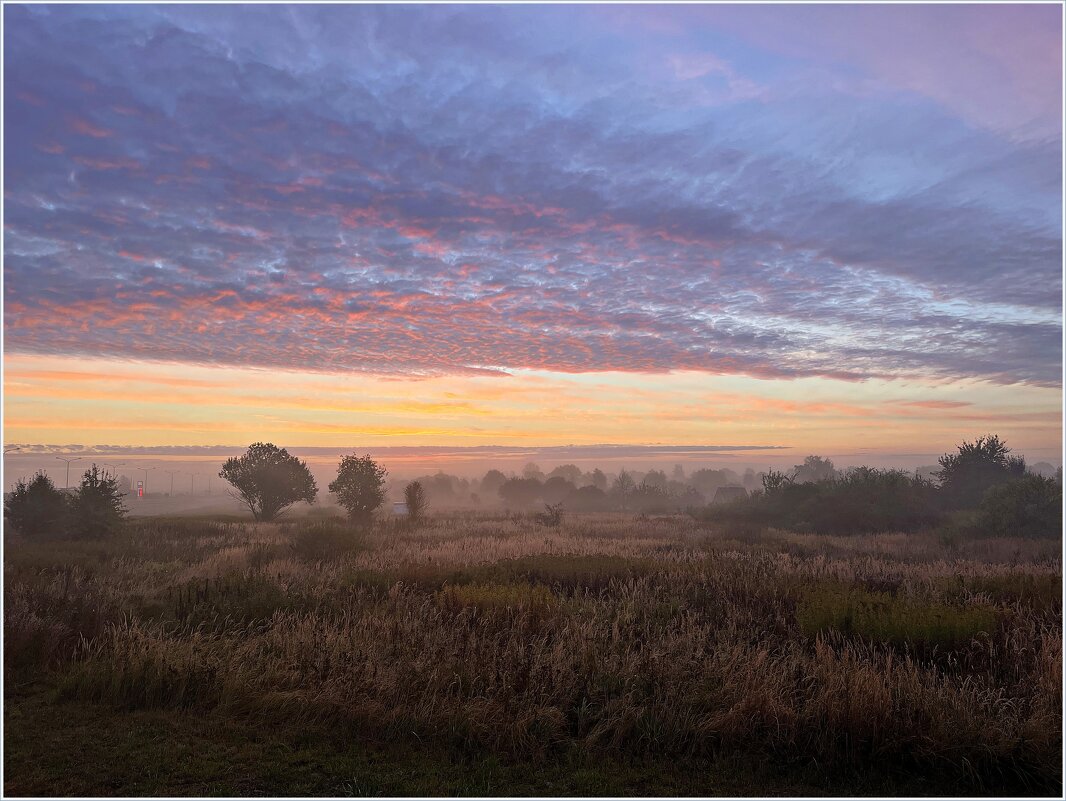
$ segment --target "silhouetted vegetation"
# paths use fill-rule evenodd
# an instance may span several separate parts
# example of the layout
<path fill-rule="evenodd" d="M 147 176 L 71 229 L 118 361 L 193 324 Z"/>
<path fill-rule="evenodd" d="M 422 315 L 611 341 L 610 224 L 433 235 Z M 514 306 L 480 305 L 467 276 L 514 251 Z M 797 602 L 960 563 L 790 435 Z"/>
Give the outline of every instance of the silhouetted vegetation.
<path fill-rule="evenodd" d="M 128 510 L 124 507 L 116 478 L 100 472 L 95 464 L 83 474 L 83 478 L 70 503 L 71 526 L 73 531 L 85 537 L 104 537 L 115 533 L 121 527 Z"/>
<path fill-rule="evenodd" d="M 423 520 L 428 509 L 428 503 L 425 491 L 421 483 L 417 481 L 408 484 L 403 491 L 409 519 L 412 523 L 417 523 Z"/>
<path fill-rule="evenodd" d="M 1024 458 L 1010 456 L 1010 450 L 997 435 L 985 435 L 972 442 L 964 442 L 954 454 L 947 454 L 939 459 L 940 469 L 937 474 L 945 501 L 955 508 L 973 508 L 979 504 L 986 491 L 995 486 L 1024 476 L 1026 472 Z"/>
<path fill-rule="evenodd" d="M 35 537 L 59 534 L 64 530 L 69 520 L 69 511 L 67 497 L 55 487 L 52 481 L 43 471 L 38 471 L 28 482 L 24 479 L 19 479 L 10 495 L 5 502 L 4 509 L 5 520 L 15 531 L 26 536 Z"/>
<path fill-rule="evenodd" d="M 353 523 L 365 525 L 371 521 L 374 513 L 383 505 L 386 496 L 385 485 L 386 469 L 377 464 L 369 454 L 362 457 L 352 455 L 344 456 L 339 464 L 337 478 L 329 484 L 329 491 L 335 495 Z"/>
<path fill-rule="evenodd" d="M 256 521 L 271 521 L 295 503 L 302 501 L 312 504 L 317 496 L 317 485 L 306 463 L 289 454 L 286 450 L 269 443 L 253 443 L 242 457 L 232 457 L 226 461 L 219 475 L 235 488 L 233 496 L 247 505 Z"/>

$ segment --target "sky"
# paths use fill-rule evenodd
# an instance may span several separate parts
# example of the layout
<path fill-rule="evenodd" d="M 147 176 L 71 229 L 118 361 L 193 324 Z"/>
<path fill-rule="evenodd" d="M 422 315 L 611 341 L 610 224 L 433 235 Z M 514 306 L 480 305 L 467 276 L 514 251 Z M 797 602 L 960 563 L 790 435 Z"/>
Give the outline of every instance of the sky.
<path fill-rule="evenodd" d="M 31 453 L 204 453 L 263 440 L 319 451 L 432 449 L 438 459 L 488 448 L 625 445 L 676 460 L 664 447 L 700 446 L 699 460 L 727 452 L 751 462 L 825 452 L 853 462 L 928 461 L 963 440 L 994 430 L 1032 460 L 1062 461 L 1062 51 L 1060 6 L 163 6 L 4 6 L 4 439 Z"/>

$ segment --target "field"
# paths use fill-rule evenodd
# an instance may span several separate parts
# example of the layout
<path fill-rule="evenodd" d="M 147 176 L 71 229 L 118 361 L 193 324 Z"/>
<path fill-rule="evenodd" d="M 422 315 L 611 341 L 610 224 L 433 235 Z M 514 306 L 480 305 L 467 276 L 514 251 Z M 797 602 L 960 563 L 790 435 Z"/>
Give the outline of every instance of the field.
<path fill-rule="evenodd" d="M 5 791 L 7 795 L 198 794 L 462 795 L 1061 794 L 1062 706 L 1061 542 L 1026 539 L 949 540 L 933 533 L 829 537 L 753 528 L 731 530 L 681 516 L 569 515 L 555 528 L 523 515 L 436 515 L 418 526 L 387 520 L 368 532 L 353 532 L 339 520 L 302 518 L 278 525 L 228 520 L 143 518 L 106 541 L 5 539 Z"/>

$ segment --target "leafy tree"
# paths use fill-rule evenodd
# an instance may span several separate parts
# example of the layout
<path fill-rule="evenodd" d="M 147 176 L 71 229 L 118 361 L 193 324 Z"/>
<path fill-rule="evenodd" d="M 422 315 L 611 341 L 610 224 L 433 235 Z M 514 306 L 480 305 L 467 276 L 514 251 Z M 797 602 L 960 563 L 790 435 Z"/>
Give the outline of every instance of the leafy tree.
<path fill-rule="evenodd" d="M 330 483 L 329 490 L 337 496 L 340 503 L 347 511 L 350 519 L 355 523 L 364 524 L 369 522 L 373 514 L 384 502 L 386 469 L 378 465 L 369 454 L 363 457 L 344 456 L 339 464 L 337 479 Z"/>
<path fill-rule="evenodd" d="M 1062 484 L 1053 478 L 1030 474 L 1018 480 L 994 486 L 987 490 L 980 504 L 977 519 L 978 526 L 990 535 L 1004 537 L 1011 536 L 1028 537 L 1058 537 L 1062 535 L 1063 527 L 1062 509 L 1063 491 Z"/>
<path fill-rule="evenodd" d="M 513 478 L 508 480 L 499 488 L 498 493 L 508 506 L 527 507 L 531 505 L 541 497 L 543 486 L 540 481 L 534 478 Z"/>
<path fill-rule="evenodd" d="M 809 483 L 832 479 L 836 474 L 833 462 L 829 459 L 813 455 L 805 458 L 803 465 L 797 465 L 793 472 L 794 480 L 798 483 Z"/>
<path fill-rule="evenodd" d="M 126 516 L 127 511 L 122 502 L 122 497 L 116 478 L 100 471 L 94 463 L 91 468 L 84 473 L 82 481 L 71 502 L 71 512 L 72 524 L 77 532 L 86 537 L 102 537 L 115 533 L 121 526 Z"/>
<path fill-rule="evenodd" d="M 608 498 L 603 489 L 593 485 L 587 485 L 575 490 L 566 500 L 568 508 L 578 512 L 592 512 L 605 511 L 608 506 Z"/>
<path fill-rule="evenodd" d="M 778 491 L 787 486 L 794 484 L 794 475 L 787 475 L 781 471 L 775 471 L 772 469 L 762 475 L 762 483 L 764 492 L 768 495 Z"/>
<path fill-rule="evenodd" d="M 57 531 L 67 524 L 69 509 L 66 496 L 56 488 L 51 480 L 43 471 L 38 471 L 28 483 L 25 479 L 19 479 L 4 506 L 5 517 L 14 530 L 26 536 L 37 536 Z"/>
<path fill-rule="evenodd" d="M 553 476 L 544 483 L 542 490 L 542 498 L 545 504 L 558 504 L 565 500 L 576 488 L 574 484 L 561 476 Z"/>
<path fill-rule="evenodd" d="M 497 495 L 500 487 L 507 481 L 507 477 L 500 471 L 495 469 L 490 469 L 482 479 L 480 484 L 482 493 L 491 496 Z"/>
<path fill-rule="evenodd" d="M 591 485 L 599 490 L 606 492 L 608 485 L 607 477 L 600 468 L 595 468 L 591 474 Z"/>
<path fill-rule="evenodd" d="M 650 470 L 645 476 L 642 483 L 647 484 L 645 485 L 656 487 L 661 489 L 665 489 L 668 483 L 668 479 L 664 471 L 658 470 Z"/>
<path fill-rule="evenodd" d="M 998 436 L 990 434 L 980 437 L 974 442 L 963 442 L 954 454 L 946 454 L 939 459 L 940 469 L 936 474 L 948 502 L 960 508 L 970 508 L 976 506 L 990 487 L 1025 476 L 1025 463 L 1023 458 L 1010 456 L 1010 450 Z"/>
<path fill-rule="evenodd" d="M 581 469 L 573 464 L 565 464 L 555 467 L 548 475 L 549 478 L 559 477 L 575 485 L 581 479 L 582 473 Z"/>
<path fill-rule="evenodd" d="M 536 463 L 530 462 L 525 465 L 523 469 L 523 478 L 530 479 L 535 479 L 539 481 L 544 481 L 545 476 L 541 468 Z"/>
<path fill-rule="evenodd" d="M 232 457 L 226 461 L 219 475 L 234 487 L 233 497 L 247 505 L 256 521 L 271 521 L 295 503 L 302 501 L 313 503 L 317 494 L 317 485 L 305 463 L 287 452 L 270 443 L 253 443 L 242 457 Z"/>
<path fill-rule="evenodd" d="M 630 474 L 623 469 L 619 474 L 612 487 L 611 493 L 617 500 L 621 508 L 625 510 L 627 506 L 627 501 L 629 497 L 634 491 L 636 487 L 635 482 Z"/>
<path fill-rule="evenodd" d="M 417 522 L 423 519 L 427 510 L 428 506 L 425 490 L 420 482 L 414 481 L 407 485 L 404 490 L 404 496 L 407 508 L 409 519 L 413 522 Z"/>

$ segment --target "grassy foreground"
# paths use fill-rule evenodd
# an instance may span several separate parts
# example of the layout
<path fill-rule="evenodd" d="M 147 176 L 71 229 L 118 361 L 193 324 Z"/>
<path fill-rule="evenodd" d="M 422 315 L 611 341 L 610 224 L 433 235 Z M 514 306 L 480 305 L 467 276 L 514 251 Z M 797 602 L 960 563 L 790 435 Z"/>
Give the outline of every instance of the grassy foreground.
<path fill-rule="evenodd" d="M 466 795 L 1061 794 L 1061 571 L 1059 543 L 1018 538 L 952 543 L 921 534 L 828 537 L 753 530 L 740 535 L 681 517 L 572 516 L 553 529 L 521 517 L 438 516 L 415 528 L 388 524 L 361 535 L 334 521 L 249 525 L 201 520 L 141 520 L 108 541 L 5 541 L 5 793 L 9 795 Z"/>

